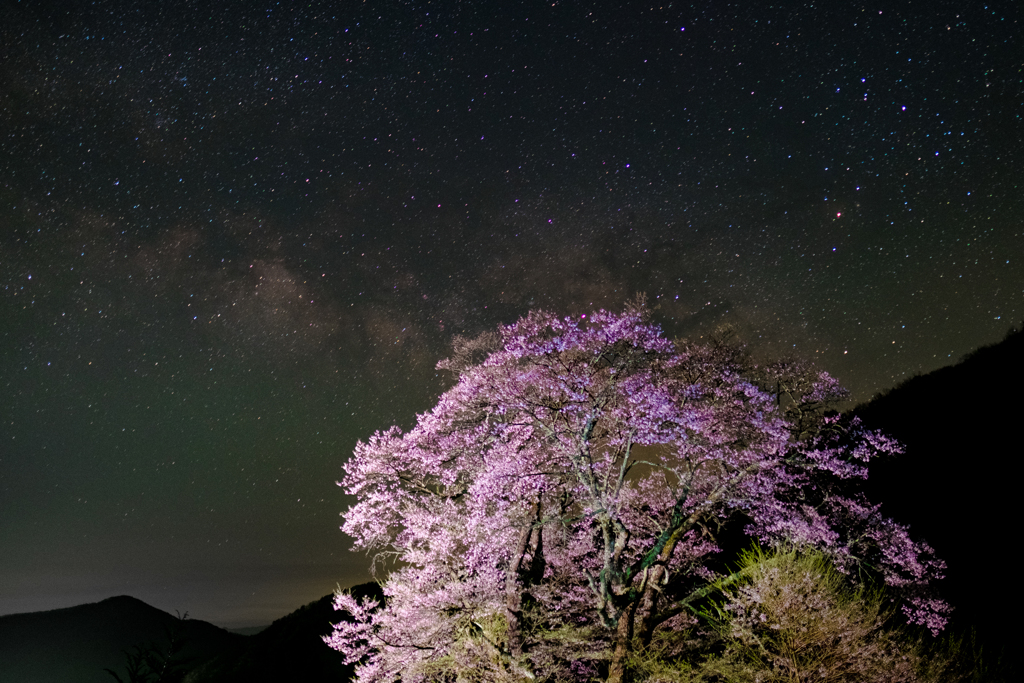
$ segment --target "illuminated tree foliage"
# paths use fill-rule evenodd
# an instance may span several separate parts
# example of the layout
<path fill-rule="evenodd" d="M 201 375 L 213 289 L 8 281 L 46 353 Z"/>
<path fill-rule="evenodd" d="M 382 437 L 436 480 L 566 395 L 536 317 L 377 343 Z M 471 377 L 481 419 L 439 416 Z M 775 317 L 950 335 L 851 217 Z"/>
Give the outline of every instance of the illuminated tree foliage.
<path fill-rule="evenodd" d="M 900 597 L 904 616 L 937 632 L 945 625 L 946 604 L 929 597 L 928 585 L 944 568 L 928 548 L 852 490 L 851 483 L 866 477 L 869 458 L 899 451 L 894 442 L 828 410 L 845 393 L 831 377 L 793 362 L 757 366 L 728 343 L 670 343 L 650 321 L 642 301 L 619 313 L 598 312 L 572 320 L 537 311 L 491 336 L 463 343 L 438 367 L 456 372 L 459 380 L 407 434 L 394 427 L 357 446 L 341 485 L 359 500 L 345 515 L 344 529 L 384 574 L 385 603 L 361 602 L 339 592 L 335 607 L 348 613 L 327 642 L 356 662 L 358 681 L 628 680 L 631 653 L 648 646 L 655 634 L 689 626 L 712 588 L 730 580 L 711 570 L 724 527 L 736 523 L 763 543 L 819 549 L 852 581 L 867 570 Z"/>

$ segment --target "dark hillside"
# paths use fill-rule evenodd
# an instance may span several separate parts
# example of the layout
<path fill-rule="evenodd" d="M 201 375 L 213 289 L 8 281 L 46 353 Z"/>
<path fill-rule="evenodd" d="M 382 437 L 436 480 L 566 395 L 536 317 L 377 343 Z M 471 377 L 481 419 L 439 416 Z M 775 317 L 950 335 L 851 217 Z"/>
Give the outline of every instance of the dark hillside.
<path fill-rule="evenodd" d="M 341 616 L 333 608 L 333 595 L 327 595 L 279 619 L 262 631 L 246 639 L 244 648 L 227 653 L 208 662 L 191 673 L 188 679 L 189 683 L 255 683 L 285 681 L 302 681 L 306 683 L 337 683 L 350 680 L 353 667 L 344 665 L 342 655 L 327 646 L 320 637 L 332 633 L 332 624 L 341 620 Z M 379 586 L 373 582 L 354 587 L 351 591 L 356 595 L 383 598 Z"/>
<path fill-rule="evenodd" d="M 333 595 L 328 595 L 281 618 L 254 636 L 237 635 L 200 620 L 181 620 L 132 597 L 118 596 L 97 603 L 50 611 L 0 616 L 0 681 L 23 683 L 111 683 L 115 680 L 104 669 L 112 669 L 127 681 L 125 651 L 152 644 L 165 651 L 170 630 L 185 644 L 178 661 L 184 663 L 185 683 L 209 683 L 302 681 L 306 683 L 342 683 L 351 677 L 352 667 L 343 665 L 341 654 L 329 648 L 322 639 L 342 617 L 333 610 Z M 368 583 L 351 589 L 356 595 L 382 597 L 378 584 Z"/>
<path fill-rule="evenodd" d="M 125 651 L 135 646 L 153 643 L 159 647 L 166 647 L 169 629 L 178 629 L 179 636 L 186 644 L 181 656 L 187 659 L 199 661 L 244 641 L 244 637 L 226 631 L 206 622 L 188 619 L 182 620 L 132 597 L 118 596 L 100 602 L 51 611 L 17 614 L 0 617 L 0 680 L 22 683 L 112 683 L 114 679 L 103 670 L 109 667 L 124 677 Z"/>
<path fill-rule="evenodd" d="M 991 646 L 1005 646 L 1007 654 L 1018 660 L 1015 630 L 1006 627 L 1024 605 L 1021 592 L 1012 582 L 1018 572 L 1006 572 L 1017 564 L 1014 519 L 1020 515 L 1020 463 L 1024 454 L 1021 425 L 1024 408 L 1024 332 L 1014 330 L 1001 342 L 975 351 L 959 363 L 907 381 L 854 410 L 868 426 L 884 430 L 906 446 L 904 456 L 872 464 L 868 489 L 873 499 L 883 502 L 884 511 L 897 520 L 910 525 L 913 535 L 925 538 L 948 563 L 947 578 L 939 588 L 955 606 L 954 627 L 961 628 L 973 625 Z"/>

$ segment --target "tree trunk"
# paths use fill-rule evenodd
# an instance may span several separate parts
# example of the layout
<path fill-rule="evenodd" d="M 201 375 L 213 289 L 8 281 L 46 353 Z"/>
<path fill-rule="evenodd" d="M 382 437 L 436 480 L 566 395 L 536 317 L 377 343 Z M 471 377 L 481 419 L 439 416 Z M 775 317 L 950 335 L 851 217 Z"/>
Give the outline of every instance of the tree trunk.
<path fill-rule="evenodd" d="M 522 652 L 521 625 L 520 614 L 522 598 L 522 587 L 520 583 L 521 564 L 527 551 L 532 532 L 532 528 L 528 527 L 522 530 L 516 550 L 506 574 L 505 599 L 507 626 L 506 642 L 509 653 L 514 657 L 518 657 Z"/>
<path fill-rule="evenodd" d="M 633 636 L 641 646 L 647 647 L 651 641 L 655 624 L 654 620 L 657 613 L 661 582 L 663 582 L 666 570 L 663 565 L 655 565 L 649 569 L 647 578 L 636 612 L 634 620 Z"/>
<path fill-rule="evenodd" d="M 543 576 L 545 562 L 543 556 L 543 535 L 541 527 L 528 527 L 522 531 L 517 548 L 506 574 L 505 597 L 506 618 L 508 623 L 507 636 L 507 650 L 514 659 L 523 655 L 523 645 L 521 629 L 522 623 L 522 601 L 527 585 L 538 582 Z M 528 553 L 531 557 L 528 566 L 522 566 Z M 538 519 L 540 506 L 538 502 Z"/>
<path fill-rule="evenodd" d="M 637 603 L 635 602 L 627 606 L 620 615 L 616 632 L 614 649 L 606 683 L 628 683 L 626 667 L 626 658 L 632 649 L 633 641 L 633 621 Z"/>

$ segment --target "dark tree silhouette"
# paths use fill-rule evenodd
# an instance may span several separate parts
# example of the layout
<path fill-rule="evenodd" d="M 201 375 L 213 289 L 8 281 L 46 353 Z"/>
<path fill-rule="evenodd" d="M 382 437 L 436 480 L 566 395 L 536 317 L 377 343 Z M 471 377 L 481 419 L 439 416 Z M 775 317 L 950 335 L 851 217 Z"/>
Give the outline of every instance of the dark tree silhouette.
<path fill-rule="evenodd" d="M 108 668 L 104 670 L 120 683 L 180 683 L 187 675 L 191 662 L 183 657 L 182 651 L 186 642 L 181 635 L 180 624 L 188 618 L 188 612 L 182 614 L 178 613 L 178 622 L 173 626 L 166 629 L 166 644 L 162 646 L 155 643 L 134 646 L 131 651 L 125 651 L 125 666 L 127 679 L 123 678 L 116 672 Z"/>

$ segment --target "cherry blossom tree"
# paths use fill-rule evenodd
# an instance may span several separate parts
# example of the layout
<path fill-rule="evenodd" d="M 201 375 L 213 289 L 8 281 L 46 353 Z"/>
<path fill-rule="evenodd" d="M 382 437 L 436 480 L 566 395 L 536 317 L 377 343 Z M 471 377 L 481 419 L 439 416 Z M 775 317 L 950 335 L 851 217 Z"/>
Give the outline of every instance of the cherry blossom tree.
<path fill-rule="evenodd" d="M 931 597 L 928 586 L 944 569 L 930 549 L 852 490 L 851 483 L 866 477 L 869 458 L 899 450 L 892 441 L 828 410 L 845 394 L 831 377 L 794 362 L 758 366 L 729 343 L 671 343 L 650 320 L 641 300 L 620 313 L 599 312 L 573 319 L 537 311 L 487 337 L 459 344 L 452 358 L 438 365 L 457 374 L 457 383 L 405 434 L 395 426 L 358 444 L 341 485 L 359 501 L 345 513 L 344 531 L 355 539 L 355 549 L 370 552 L 383 583 L 385 603 L 360 602 L 339 591 L 335 607 L 349 614 L 327 641 L 356 663 L 359 682 L 424 681 L 627 680 L 629 653 L 649 643 L 655 630 L 682 629 L 700 613 L 699 602 L 730 580 L 712 570 L 723 530 L 739 524 L 760 542 L 818 549 L 853 580 L 867 570 L 900 595 L 907 619 L 937 631 L 944 627 L 947 605 Z"/>

